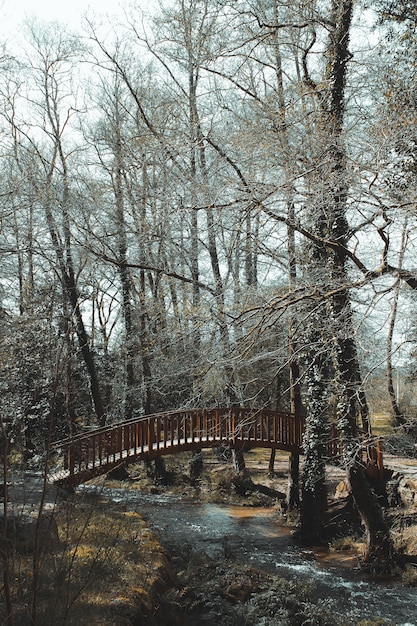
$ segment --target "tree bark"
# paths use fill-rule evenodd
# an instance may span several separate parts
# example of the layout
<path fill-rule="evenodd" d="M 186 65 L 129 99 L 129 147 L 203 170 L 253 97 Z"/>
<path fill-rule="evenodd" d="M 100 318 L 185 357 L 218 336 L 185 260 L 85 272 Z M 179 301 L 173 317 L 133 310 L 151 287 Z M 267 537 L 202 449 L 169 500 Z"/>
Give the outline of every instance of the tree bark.
<path fill-rule="evenodd" d="M 343 449 L 343 459 L 350 481 L 353 497 L 367 531 L 367 559 L 375 569 L 381 568 L 390 569 L 393 558 L 393 548 L 387 527 L 383 522 L 380 506 L 374 493 L 366 485 L 361 468 L 360 440 L 357 427 L 358 407 L 358 391 L 362 392 L 362 404 L 364 399 L 360 378 L 346 268 L 349 228 L 347 217 L 347 182 L 346 155 L 343 141 L 344 101 L 347 63 L 350 57 L 348 48 L 353 8 L 353 0 L 333 0 L 331 22 L 335 25 L 331 31 L 326 53 L 327 65 L 324 82 L 329 88 L 317 92 L 320 104 L 320 121 L 323 145 L 326 149 L 327 157 L 315 183 L 322 185 L 313 218 L 323 244 L 313 246 L 312 261 L 317 264 L 318 276 L 323 276 L 323 267 L 325 267 L 332 287 L 339 287 L 327 300 L 326 309 L 329 334 L 327 350 L 332 363 L 338 395 L 337 422 Z M 339 243 L 337 248 L 325 246 L 327 238 Z M 314 385 L 316 395 L 320 390 L 321 380 L 316 376 Z M 310 79 L 310 87 L 318 88 Z M 320 442 L 314 447 L 318 450 Z M 309 497 L 308 489 L 305 495 Z"/>
<path fill-rule="evenodd" d="M 390 537 L 389 526 L 381 508 L 366 478 L 362 469 L 357 464 L 349 468 L 348 477 L 354 501 L 357 508 L 360 514 L 365 531 L 367 546 L 367 553 L 364 561 L 366 568 L 378 575 L 390 575 L 395 568 L 396 562 L 392 541 Z"/>
<path fill-rule="evenodd" d="M 118 90 L 118 86 L 116 83 L 114 99 L 114 159 L 113 186 L 115 199 L 118 251 L 119 273 L 122 292 L 122 306 L 125 329 L 126 362 L 125 363 L 126 387 L 124 416 L 127 421 L 133 417 L 135 381 L 134 354 L 134 343 L 131 296 L 132 292 L 132 284 L 129 267 L 127 261 L 128 250 L 124 209 L 123 176 L 123 160 L 122 147 L 120 106 Z"/>
<path fill-rule="evenodd" d="M 327 434 L 328 391 L 329 381 L 329 361 L 327 352 L 323 345 L 323 338 L 316 317 L 312 316 L 310 320 L 310 328 L 307 338 L 309 349 L 309 354 L 306 378 L 308 404 L 303 446 L 305 456 L 302 477 L 302 498 L 300 508 L 300 538 L 309 543 L 321 542 L 325 519 L 325 515 L 327 508 L 327 492 L 324 457 Z"/>

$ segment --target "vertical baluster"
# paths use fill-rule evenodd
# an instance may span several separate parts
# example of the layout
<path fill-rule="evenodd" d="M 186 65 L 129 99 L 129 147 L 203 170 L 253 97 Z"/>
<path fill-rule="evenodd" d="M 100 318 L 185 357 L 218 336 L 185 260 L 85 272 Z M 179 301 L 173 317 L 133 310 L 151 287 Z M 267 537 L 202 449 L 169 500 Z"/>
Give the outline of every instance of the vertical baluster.
<path fill-rule="evenodd" d="M 204 428 L 203 426 L 204 433 L 204 436 L 207 442 L 209 439 L 210 435 L 209 430 L 210 426 L 209 421 L 209 414 L 205 409 L 203 419 Z"/>
<path fill-rule="evenodd" d="M 226 417 L 227 416 L 223 412 L 219 410 L 218 425 L 219 440 L 223 442 L 223 432 L 225 428 L 225 424 L 224 424 Z"/>
<path fill-rule="evenodd" d="M 155 419 L 156 423 L 156 447 L 158 451 L 160 449 L 161 429 L 161 421 L 160 417 L 156 417 Z"/>
<path fill-rule="evenodd" d="M 175 418 L 172 414 L 170 417 L 170 445 L 172 446 L 174 442 L 175 434 L 175 427 L 174 429 L 175 423 Z"/>
<path fill-rule="evenodd" d="M 103 448 L 102 435 L 103 434 L 99 433 L 98 438 L 98 458 L 99 464 L 101 467 L 102 463 L 102 452 Z"/>
<path fill-rule="evenodd" d="M 301 447 L 302 445 L 303 436 L 304 426 L 304 420 L 298 416 L 297 415 L 298 429 L 298 446 Z"/>
<path fill-rule="evenodd" d="M 149 453 L 152 450 L 153 446 L 153 423 L 152 418 L 148 418 L 147 421 L 147 441 L 148 449 Z"/>
<path fill-rule="evenodd" d="M 94 468 L 95 468 L 95 438 L 94 434 L 91 434 L 90 437 L 91 457 L 91 467 Z"/>
<path fill-rule="evenodd" d="M 130 442 L 131 438 L 130 423 L 125 423 L 122 428 L 123 432 L 122 433 L 122 448 L 124 457 L 126 457 L 130 455 L 130 447 L 131 449 Z"/>
<path fill-rule="evenodd" d="M 73 444 L 69 444 L 68 448 L 69 464 L 69 470 L 70 476 L 73 476 L 75 471 L 75 455 L 74 444 L 72 443 Z"/>
<path fill-rule="evenodd" d="M 144 449 L 144 438 L 145 440 L 144 434 L 144 430 L 145 424 L 143 420 L 141 420 L 137 425 L 138 446 L 138 447 L 141 453 L 143 453 Z"/>
<path fill-rule="evenodd" d="M 201 441 L 201 412 L 199 411 L 197 412 L 196 425 L 196 435 L 198 439 L 198 441 Z"/>
<path fill-rule="evenodd" d="M 85 446 L 84 465 L 84 469 L 88 469 L 90 465 L 91 461 L 91 438 L 88 434 L 85 439 Z"/>
<path fill-rule="evenodd" d="M 104 459 L 104 465 L 109 463 L 111 452 L 111 431 L 107 431 L 104 435 L 105 439 L 105 455 L 103 461 Z"/>
<path fill-rule="evenodd" d="M 119 454 L 119 457 L 120 461 L 123 457 L 124 445 L 123 439 L 124 429 L 123 425 L 122 425 L 117 428 L 116 437 L 117 435 L 117 454 Z"/>

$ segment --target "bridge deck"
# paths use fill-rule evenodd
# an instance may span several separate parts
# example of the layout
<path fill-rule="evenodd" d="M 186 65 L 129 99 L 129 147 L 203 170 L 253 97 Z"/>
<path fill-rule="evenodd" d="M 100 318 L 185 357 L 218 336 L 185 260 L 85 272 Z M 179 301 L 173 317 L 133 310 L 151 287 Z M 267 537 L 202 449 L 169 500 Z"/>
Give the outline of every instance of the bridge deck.
<path fill-rule="evenodd" d="M 208 410 L 195 409 L 169 412 L 151 415 L 97 429 L 54 443 L 51 450 L 64 460 L 62 466 L 49 476 L 51 481 L 67 484 L 73 487 L 101 474 L 107 473 L 122 463 L 131 463 L 137 461 L 148 460 L 167 454 L 225 445 L 238 449 L 246 449 L 258 447 L 274 448 L 301 454 L 305 417 L 297 415 L 264 409 L 246 409 L 237 407 Z M 327 443 L 327 456 L 334 458 L 340 454 L 337 432 L 332 428 Z"/>

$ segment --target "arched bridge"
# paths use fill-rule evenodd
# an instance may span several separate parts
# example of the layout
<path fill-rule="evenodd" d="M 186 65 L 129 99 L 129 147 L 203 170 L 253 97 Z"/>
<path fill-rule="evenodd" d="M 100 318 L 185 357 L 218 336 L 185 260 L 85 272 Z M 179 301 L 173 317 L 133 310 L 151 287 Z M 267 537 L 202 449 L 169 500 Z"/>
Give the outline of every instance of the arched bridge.
<path fill-rule="evenodd" d="M 74 487 L 96 476 L 107 473 L 121 464 L 153 459 L 159 456 L 184 451 L 192 451 L 224 445 L 243 450 L 260 447 L 283 450 L 301 454 L 305 417 L 284 412 L 262 409 L 233 407 L 207 410 L 193 409 L 173 411 L 144 416 L 133 420 L 113 424 L 74 436 L 54 443 L 51 447 L 52 456 L 63 458 L 63 467 L 52 475 L 50 480 Z M 327 454 L 330 459 L 340 455 L 340 446 L 336 430 L 332 428 L 327 443 Z M 380 460 L 378 455 L 374 455 L 376 464 L 382 465 L 382 453 Z"/>

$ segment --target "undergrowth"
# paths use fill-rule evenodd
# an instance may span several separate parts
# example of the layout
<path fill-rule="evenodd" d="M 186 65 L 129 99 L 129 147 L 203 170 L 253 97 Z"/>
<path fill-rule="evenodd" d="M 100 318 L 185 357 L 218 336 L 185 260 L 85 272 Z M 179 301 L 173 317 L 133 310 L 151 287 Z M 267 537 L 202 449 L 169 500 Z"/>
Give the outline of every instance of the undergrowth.
<path fill-rule="evenodd" d="M 35 589 L 33 581 L 33 555 L 29 553 L 19 553 L 19 545 L 14 546 L 10 551 L 9 569 L 11 574 L 13 615 L 7 623 L 3 601 L 0 605 L 0 620 L 3 624 L 51 626 L 93 625 L 102 626 L 122 626 L 136 620 L 137 624 L 154 624 L 152 616 L 156 609 L 156 591 L 170 580 L 171 572 L 165 556 L 157 540 L 139 515 L 91 496 L 81 498 L 75 497 L 57 507 L 54 516 L 58 528 L 59 546 L 42 545 L 40 557 L 40 575 Z M 37 616 L 33 616 L 33 600 L 36 595 Z"/>

